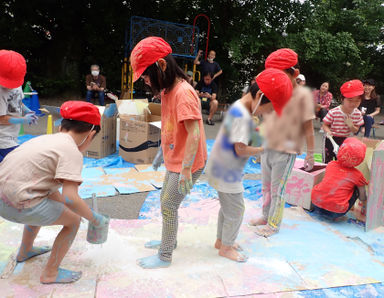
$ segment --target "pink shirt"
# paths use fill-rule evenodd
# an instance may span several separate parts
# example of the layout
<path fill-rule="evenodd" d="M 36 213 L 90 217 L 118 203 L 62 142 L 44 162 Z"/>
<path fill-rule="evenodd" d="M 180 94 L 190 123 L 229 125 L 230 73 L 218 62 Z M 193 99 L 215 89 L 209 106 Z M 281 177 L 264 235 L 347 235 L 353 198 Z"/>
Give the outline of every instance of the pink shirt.
<path fill-rule="evenodd" d="M 333 98 L 333 96 L 331 92 L 327 92 L 325 95 L 321 96 L 320 95 L 320 90 L 317 90 L 313 91 L 313 97 L 316 105 L 317 104 L 326 105 L 327 107 L 328 110 L 330 106 Z"/>
<path fill-rule="evenodd" d="M 183 79 L 175 85 L 169 92 L 162 92 L 161 101 L 161 110 L 162 124 L 161 137 L 164 160 L 167 170 L 178 173 L 181 171 L 183 162 L 186 142 L 188 135 L 183 122 L 186 120 L 196 120 L 199 122 L 200 136 L 198 148 L 192 168 L 192 173 L 204 167 L 207 157 L 206 140 L 201 111 L 201 105 L 199 97 L 193 87 Z"/>
<path fill-rule="evenodd" d="M 346 114 L 341 110 L 341 106 L 339 106 L 330 110 L 322 121 L 327 125 L 330 126 L 330 129 L 334 136 L 341 137 L 349 137 L 351 134 L 351 130 L 344 121 L 346 116 Z M 363 126 L 364 122 L 361 112 L 357 109 L 355 109 L 350 116 L 355 126 Z"/>

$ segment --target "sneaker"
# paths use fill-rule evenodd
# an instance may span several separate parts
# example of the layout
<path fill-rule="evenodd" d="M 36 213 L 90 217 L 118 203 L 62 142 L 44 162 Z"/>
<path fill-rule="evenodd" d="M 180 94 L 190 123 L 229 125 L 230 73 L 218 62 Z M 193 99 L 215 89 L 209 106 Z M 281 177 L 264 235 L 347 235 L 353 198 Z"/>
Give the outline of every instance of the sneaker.
<path fill-rule="evenodd" d="M 207 125 L 211 125 L 211 126 L 215 125 L 211 119 L 207 119 L 206 122 Z"/>

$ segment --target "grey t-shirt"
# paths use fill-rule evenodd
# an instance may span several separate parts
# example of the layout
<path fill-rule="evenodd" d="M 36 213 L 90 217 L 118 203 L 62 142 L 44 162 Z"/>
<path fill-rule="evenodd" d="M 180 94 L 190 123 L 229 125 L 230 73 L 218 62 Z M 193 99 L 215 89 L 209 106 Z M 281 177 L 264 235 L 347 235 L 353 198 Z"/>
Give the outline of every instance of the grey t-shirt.
<path fill-rule="evenodd" d="M 251 141 L 252 132 L 254 128 L 253 120 L 249 112 L 239 100 L 230 107 L 218 134 L 215 141 L 212 151 L 207 164 L 206 172 L 208 176 L 208 181 L 210 185 L 218 191 L 226 193 L 240 193 L 244 191 L 242 183 L 243 173 L 244 168 L 248 160 L 248 157 L 241 157 L 236 154 L 235 149 L 235 143 L 242 143 L 248 146 Z"/>
<path fill-rule="evenodd" d="M 0 116 L 6 115 L 20 117 L 22 116 L 22 100 L 24 97 L 23 92 L 21 87 L 12 89 L 8 89 L 0 86 Z M 20 128 L 20 124 L 16 124 L 6 125 L 0 124 L 0 149 L 4 149 L 16 146 L 18 145 L 17 140 Z"/>

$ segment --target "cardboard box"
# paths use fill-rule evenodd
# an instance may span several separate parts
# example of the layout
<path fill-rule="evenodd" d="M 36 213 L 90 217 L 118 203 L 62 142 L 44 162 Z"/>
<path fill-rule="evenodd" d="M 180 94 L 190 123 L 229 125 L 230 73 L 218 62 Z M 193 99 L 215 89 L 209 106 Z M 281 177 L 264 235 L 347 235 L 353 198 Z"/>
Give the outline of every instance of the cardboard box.
<path fill-rule="evenodd" d="M 101 116 L 101 129 L 94 139 L 86 152 L 84 152 L 84 156 L 99 159 L 107 156 L 116 152 L 116 121 L 117 113 L 116 104 L 112 103 L 113 104 L 108 104 L 104 107 L 102 106 L 98 106 Z M 108 117 L 106 115 L 108 110 L 114 113 Z"/>
<path fill-rule="evenodd" d="M 384 149 L 384 141 L 380 140 L 366 139 L 359 139 L 367 145 L 367 149 L 365 159 L 363 163 L 357 167 L 369 182 L 367 195 L 366 224 L 365 229 L 367 231 L 384 225 Z"/>
<path fill-rule="evenodd" d="M 294 167 L 289 177 L 286 185 L 285 196 L 286 202 L 293 205 L 300 206 L 310 211 L 313 208 L 311 200 L 311 192 L 314 186 L 321 182 L 324 176 L 325 172 L 326 164 L 316 163 L 313 169 L 309 172 L 304 171 L 303 167 L 304 165 L 304 160 L 296 159 Z"/>
<path fill-rule="evenodd" d="M 161 129 L 158 124 L 161 120 L 161 105 L 159 104 L 150 103 L 147 108 L 145 108 L 142 115 L 134 115 L 120 114 L 120 136 L 119 153 L 125 161 L 137 164 L 145 164 L 152 163 L 160 145 L 161 139 Z"/>

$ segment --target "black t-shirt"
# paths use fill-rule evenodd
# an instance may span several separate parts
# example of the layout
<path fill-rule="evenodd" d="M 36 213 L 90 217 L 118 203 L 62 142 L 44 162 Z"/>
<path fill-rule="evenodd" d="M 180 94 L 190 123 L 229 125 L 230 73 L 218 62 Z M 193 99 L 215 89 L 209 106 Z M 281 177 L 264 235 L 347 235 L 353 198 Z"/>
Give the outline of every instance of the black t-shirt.
<path fill-rule="evenodd" d="M 376 99 L 372 99 L 366 100 L 368 99 L 363 99 L 359 107 L 360 111 L 364 106 L 367 109 L 365 113 L 367 115 L 373 113 L 376 109 L 377 107 L 381 107 L 381 101 L 379 95 Z"/>
<path fill-rule="evenodd" d="M 217 94 L 217 86 L 215 82 L 213 80 L 210 85 L 206 85 L 202 79 L 201 81 L 199 81 L 195 88 L 197 90 L 201 92 L 206 92 L 212 95 L 213 93 Z"/>
<path fill-rule="evenodd" d="M 221 69 L 221 68 L 218 63 L 214 61 L 211 63 L 207 61 L 203 60 L 200 62 L 200 66 L 201 74 L 202 75 L 205 73 L 212 73 L 213 75 L 220 71 Z"/>

